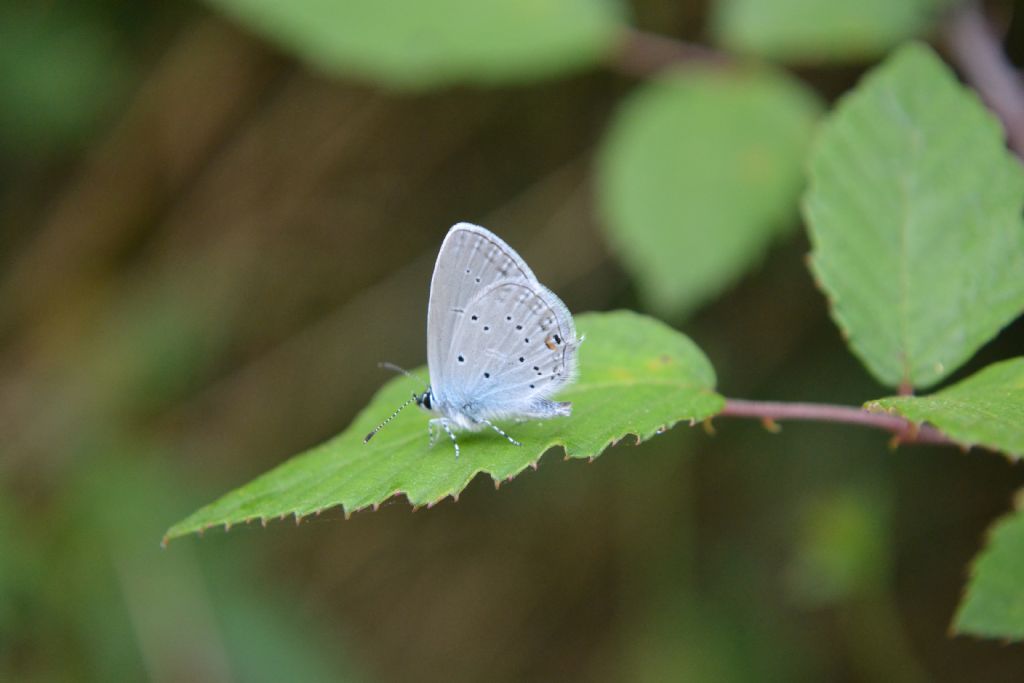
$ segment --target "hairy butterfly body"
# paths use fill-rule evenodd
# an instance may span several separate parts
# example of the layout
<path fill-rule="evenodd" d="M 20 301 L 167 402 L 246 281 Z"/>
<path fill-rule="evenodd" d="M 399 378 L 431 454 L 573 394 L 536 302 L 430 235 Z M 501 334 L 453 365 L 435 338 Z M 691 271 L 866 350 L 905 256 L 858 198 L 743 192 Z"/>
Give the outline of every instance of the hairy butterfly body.
<path fill-rule="evenodd" d="M 558 297 L 540 283 L 520 256 L 507 244 L 485 228 L 461 222 L 452 227 L 442 243 L 431 282 L 427 328 L 427 349 L 430 387 L 410 400 L 438 416 L 430 421 L 431 444 L 442 430 L 451 438 L 458 458 L 459 446 L 454 432 L 492 429 L 512 442 L 519 444 L 493 423 L 500 420 L 522 420 L 571 415 L 571 403 L 551 401 L 552 395 L 575 379 L 579 343 L 570 311 Z M 366 437 L 367 442 L 380 427 Z"/>

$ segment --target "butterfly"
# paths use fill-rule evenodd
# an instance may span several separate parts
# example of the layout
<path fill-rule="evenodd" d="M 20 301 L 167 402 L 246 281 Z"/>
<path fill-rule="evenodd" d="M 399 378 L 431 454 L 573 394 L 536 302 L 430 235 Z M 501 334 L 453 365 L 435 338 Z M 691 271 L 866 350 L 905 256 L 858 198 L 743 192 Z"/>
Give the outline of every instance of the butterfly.
<path fill-rule="evenodd" d="M 577 352 L 582 339 L 577 337 L 572 315 L 564 303 L 538 280 L 522 258 L 500 238 L 481 226 L 460 222 L 450 229 L 440 247 L 431 282 L 427 318 L 427 353 L 430 384 L 421 394 L 415 394 L 363 439 L 365 444 L 411 402 L 436 416 L 428 424 L 431 448 L 442 431 L 451 439 L 457 459 L 461 450 L 455 432 L 491 429 L 516 445 L 522 445 L 494 423 L 503 420 L 521 421 L 571 415 L 572 403 L 552 401 L 554 393 L 576 380 Z"/>

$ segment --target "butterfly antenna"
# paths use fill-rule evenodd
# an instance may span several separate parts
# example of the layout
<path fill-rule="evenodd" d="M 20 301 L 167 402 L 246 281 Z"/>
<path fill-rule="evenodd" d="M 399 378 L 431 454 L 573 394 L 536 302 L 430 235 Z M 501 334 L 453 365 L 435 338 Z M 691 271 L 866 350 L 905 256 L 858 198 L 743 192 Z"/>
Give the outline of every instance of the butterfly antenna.
<path fill-rule="evenodd" d="M 378 362 L 378 367 L 398 373 L 422 382 L 421 378 L 407 370 L 395 364 L 388 362 Z"/>
<path fill-rule="evenodd" d="M 364 444 L 368 442 L 373 436 L 394 419 L 400 412 L 417 398 L 415 394 L 414 394 L 400 406 L 386 419 L 368 434 L 364 439 Z"/>

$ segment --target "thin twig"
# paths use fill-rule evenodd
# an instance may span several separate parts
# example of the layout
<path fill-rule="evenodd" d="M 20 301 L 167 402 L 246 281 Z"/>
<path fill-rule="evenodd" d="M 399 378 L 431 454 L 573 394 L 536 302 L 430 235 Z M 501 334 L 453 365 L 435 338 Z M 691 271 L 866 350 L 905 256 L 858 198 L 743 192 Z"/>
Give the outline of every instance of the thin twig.
<path fill-rule="evenodd" d="M 720 65 L 733 61 L 727 54 L 708 47 L 670 37 L 635 29 L 629 28 L 624 30 L 622 39 L 618 48 L 612 55 L 609 66 L 621 74 L 633 77 L 648 77 L 678 63 L 695 61 Z"/>
<path fill-rule="evenodd" d="M 959 445 L 930 425 L 917 425 L 897 416 L 883 413 L 872 413 L 859 407 L 815 403 L 756 401 L 737 399 L 726 399 L 725 409 L 717 416 L 730 417 L 758 418 L 769 423 L 779 420 L 819 421 L 854 424 L 887 431 L 895 435 L 897 443 L 922 443 L 952 445 Z"/>
<path fill-rule="evenodd" d="M 978 92 L 985 102 L 1001 120 L 1006 131 L 1009 144 L 1019 155 L 1024 155 L 1024 91 L 1019 73 L 1006 57 L 999 41 L 978 2 L 966 2 L 952 14 L 946 26 L 945 37 L 953 60 L 962 72 L 965 78 Z"/>

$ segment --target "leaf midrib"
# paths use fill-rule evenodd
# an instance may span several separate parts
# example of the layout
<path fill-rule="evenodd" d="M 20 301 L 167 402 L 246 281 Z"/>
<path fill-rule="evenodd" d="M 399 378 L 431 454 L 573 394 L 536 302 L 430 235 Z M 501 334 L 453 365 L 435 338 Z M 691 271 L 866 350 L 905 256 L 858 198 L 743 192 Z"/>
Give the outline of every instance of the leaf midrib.
<path fill-rule="evenodd" d="M 905 171 L 899 175 L 897 187 L 900 200 L 901 216 L 899 227 L 900 252 L 898 262 L 900 290 L 899 295 L 900 363 L 902 367 L 902 382 L 912 386 L 910 350 L 910 337 L 909 320 L 911 283 L 909 261 L 909 234 L 911 219 L 910 185 L 914 182 L 911 175 Z M 892 87 L 882 90 L 894 114 L 896 123 L 909 132 L 910 147 L 907 166 L 914 169 L 921 149 L 922 134 L 920 129 L 914 125 L 912 117 Z"/>

